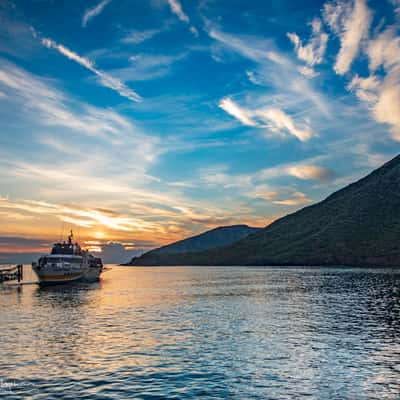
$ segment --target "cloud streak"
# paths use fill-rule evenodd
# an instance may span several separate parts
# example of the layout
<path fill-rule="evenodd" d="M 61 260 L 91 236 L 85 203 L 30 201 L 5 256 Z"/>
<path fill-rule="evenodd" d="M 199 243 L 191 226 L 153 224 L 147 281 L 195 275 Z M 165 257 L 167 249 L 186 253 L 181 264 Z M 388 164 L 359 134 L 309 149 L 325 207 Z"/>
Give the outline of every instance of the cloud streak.
<path fill-rule="evenodd" d="M 82 27 L 86 27 L 89 21 L 95 17 L 102 13 L 103 9 L 109 4 L 111 0 L 103 0 L 98 4 L 92 8 L 87 9 L 84 14 L 82 20 Z"/>
<path fill-rule="evenodd" d="M 366 47 L 366 51 L 369 61 L 370 76 L 362 77 L 356 74 L 352 79 L 348 86 L 349 90 L 354 91 L 358 98 L 369 106 L 376 121 L 390 126 L 391 137 L 395 140 L 400 142 L 400 36 L 397 36 L 395 27 L 390 27 L 381 32 L 377 33 L 375 37 L 370 39 Z"/>
<path fill-rule="evenodd" d="M 140 44 L 151 39 L 160 33 L 162 31 L 159 29 L 149 29 L 141 31 L 137 30 L 132 31 L 121 39 L 121 42 L 127 44 L 133 44 L 135 45 Z"/>
<path fill-rule="evenodd" d="M 256 36 L 232 34 L 224 32 L 209 23 L 207 25 L 207 31 L 210 37 L 216 41 L 223 48 L 231 50 L 244 58 L 252 61 L 256 66 L 256 70 L 251 70 L 247 69 L 246 73 L 250 81 L 258 86 L 263 86 L 267 88 L 269 98 L 271 103 L 282 103 L 282 98 L 284 102 L 291 102 L 292 108 L 294 103 L 298 104 L 297 108 L 304 110 L 314 108 L 324 116 L 330 116 L 330 108 L 323 94 L 315 90 L 313 86 L 307 78 L 301 75 L 311 71 L 299 71 L 299 65 L 295 63 L 283 53 L 277 50 L 271 39 L 260 38 Z"/>
<path fill-rule="evenodd" d="M 168 0 L 168 3 L 171 10 L 179 19 L 181 21 L 187 24 L 190 24 L 190 20 L 188 16 L 183 10 L 181 3 L 177 0 Z M 198 32 L 196 28 L 192 25 L 190 25 L 190 30 L 193 35 L 198 36 Z"/>
<path fill-rule="evenodd" d="M 69 59 L 79 64 L 93 73 L 98 77 L 100 84 L 119 93 L 123 97 L 125 97 L 132 101 L 136 102 L 140 102 L 142 100 L 141 96 L 131 89 L 126 86 L 123 82 L 101 70 L 97 69 L 93 63 L 88 59 L 79 55 L 61 44 L 57 43 L 51 39 L 47 38 L 43 38 L 42 43 L 45 47 L 55 50 Z"/>
<path fill-rule="evenodd" d="M 309 77 L 313 77 L 318 74 L 313 70 L 313 66 L 322 62 L 326 50 L 328 39 L 328 35 L 323 30 L 321 21 L 319 18 L 315 18 L 311 23 L 312 33 L 308 43 L 304 45 L 300 37 L 295 33 L 287 33 L 288 37 L 294 45 L 296 54 L 299 59 L 305 62 L 307 66 L 300 67 L 299 70 L 302 74 Z"/>
<path fill-rule="evenodd" d="M 225 98 L 220 101 L 219 106 L 222 109 L 245 125 L 260 128 L 265 128 L 273 132 L 284 136 L 288 134 L 293 136 L 303 142 L 307 141 L 315 135 L 306 122 L 304 122 L 300 125 L 295 123 L 292 117 L 279 108 L 268 108 L 250 109 L 242 107 L 236 103 L 230 98 Z"/>
<path fill-rule="evenodd" d="M 342 75 L 348 72 L 354 60 L 359 53 L 361 44 L 364 39 L 367 39 L 372 18 L 372 14 L 367 5 L 365 0 L 355 0 L 351 2 L 346 2 L 338 0 L 333 2 L 329 2 L 325 4 L 323 13 L 325 21 L 338 36 L 340 40 L 340 49 L 335 62 L 334 69 L 337 74 Z"/>

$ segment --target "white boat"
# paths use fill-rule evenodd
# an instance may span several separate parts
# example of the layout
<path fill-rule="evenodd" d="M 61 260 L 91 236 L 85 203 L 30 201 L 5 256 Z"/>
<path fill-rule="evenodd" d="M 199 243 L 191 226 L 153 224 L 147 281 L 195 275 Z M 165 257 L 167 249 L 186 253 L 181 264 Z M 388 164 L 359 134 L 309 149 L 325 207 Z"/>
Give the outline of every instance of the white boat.
<path fill-rule="evenodd" d="M 73 243 L 73 233 L 71 232 L 67 242 L 57 243 L 54 244 L 50 254 L 39 258 L 38 262 L 32 263 L 32 267 L 37 276 L 40 284 L 51 284 L 66 283 L 78 281 L 82 281 L 93 282 L 99 280 L 100 275 L 103 270 L 102 260 L 95 257 L 85 250 L 82 250 L 78 243 Z"/>

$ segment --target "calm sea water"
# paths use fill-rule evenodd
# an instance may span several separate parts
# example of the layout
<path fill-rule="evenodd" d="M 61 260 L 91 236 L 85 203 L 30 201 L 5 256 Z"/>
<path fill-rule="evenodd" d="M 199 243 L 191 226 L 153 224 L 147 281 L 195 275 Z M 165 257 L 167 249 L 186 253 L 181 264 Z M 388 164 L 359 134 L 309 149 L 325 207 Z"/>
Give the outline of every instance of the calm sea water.
<path fill-rule="evenodd" d="M 19 290 L 15 287 L 0 287 L 0 398 L 118 399 L 353 399 L 400 399 L 400 271 L 386 270 L 296 268 L 248 268 L 240 267 L 194 268 L 190 267 L 146 268 L 115 267 L 105 273 L 100 283 L 41 288 L 35 285 L 25 286 Z"/>

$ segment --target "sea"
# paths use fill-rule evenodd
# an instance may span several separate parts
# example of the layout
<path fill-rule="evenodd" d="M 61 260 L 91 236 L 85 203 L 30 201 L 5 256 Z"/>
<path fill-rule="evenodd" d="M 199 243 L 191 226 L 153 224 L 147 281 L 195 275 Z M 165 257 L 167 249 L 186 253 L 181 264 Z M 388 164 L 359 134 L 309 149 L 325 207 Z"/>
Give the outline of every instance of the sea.
<path fill-rule="evenodd" d="M 9 399 L 264 399 L 400 399 L 400 269 L 321 268 L 313 267 L 123 267 L 112 265 L 98 283 L 45 287 L 32 284 L 20 287 L 0 284 L 0 398 Z M 36 277 L 26 265 L 24 280 L 32 283 Z"/>

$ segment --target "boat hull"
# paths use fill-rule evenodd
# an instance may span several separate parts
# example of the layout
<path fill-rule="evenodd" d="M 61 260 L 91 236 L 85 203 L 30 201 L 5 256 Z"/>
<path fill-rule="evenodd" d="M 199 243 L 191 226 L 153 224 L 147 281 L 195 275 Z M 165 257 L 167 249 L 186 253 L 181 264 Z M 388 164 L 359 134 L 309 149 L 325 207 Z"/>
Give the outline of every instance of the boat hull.
<path fill-rule="evenodd" d="M 42 285 L 54 285 L 70 283 L 80 282 L 83 280 L 83 276 L 81 274 L 77 276 L 72 276 L 68 275 L 63 277 L 59 277 L 49 276 L 39 277 L 39 284 Z"/>
<path fill-rule="evenodd" d="M 86 268 L 83 274 L 83 278 L 82 279 L 86 282 L 95 282 L 99 280 L 100 279 L 100 275 L 102 271 L 102 266 L 101 268 L 97 267 L 90 267 Z"/>
<path fill-rule="evenodd" d="M 38 277 L 39 283 L 48 285 L 55 284 L 63 284 L 80 281 L 93 282 L 98 281 L 103 268 L 101 258 L 95 257 L 86 250 L 82 250 L 79 244 L 73 242 L 73 235 L 72 229 L 67 242 L 59 242 L 54 244 L 50 254 L 40 257 L 38 262 L 32 262 L 32 268 Z"/>
<path fill-rule="evenodd" d="M 36 274 L 38 278 L 39 284 L 47 285 L 62 284 L 78 282 L 95 282 L 99 280 L 103 268 L 94 267 L 90 267 L 82 268 L 78 271 L 62 270 L 55 270 L 47 268 L 39 268 L 35 265 L 33 265 L 33 269 Z"/>

